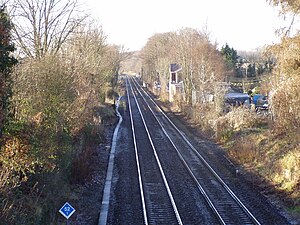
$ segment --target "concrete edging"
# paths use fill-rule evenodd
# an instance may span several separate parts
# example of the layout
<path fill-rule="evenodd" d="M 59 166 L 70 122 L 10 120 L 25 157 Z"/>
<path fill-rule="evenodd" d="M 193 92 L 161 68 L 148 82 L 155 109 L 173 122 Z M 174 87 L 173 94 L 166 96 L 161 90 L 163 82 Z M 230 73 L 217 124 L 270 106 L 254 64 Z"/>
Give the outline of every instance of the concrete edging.
<path fill-rule="evenodd" d="M 117 101 L 116 108 L 117 116 L 119 117 L 119 121 L 114 131 L 112 142 L 110 155 L 108 165 L 106 178 L 105 183 L 102 200 L 101 208 L 99 218 L 98 225 L 104 225 L 108 222 L 107 221 L 109 206 L 110 194 L 112 181 L 113 171 L 115 152 L 116 145 L 117 139 L 117 137 L 120 125 L 122 123 L 123 119 L 121 115 L 118 110 L 119 106 L 119 102 L 121 98 L 120 96 Z"/>

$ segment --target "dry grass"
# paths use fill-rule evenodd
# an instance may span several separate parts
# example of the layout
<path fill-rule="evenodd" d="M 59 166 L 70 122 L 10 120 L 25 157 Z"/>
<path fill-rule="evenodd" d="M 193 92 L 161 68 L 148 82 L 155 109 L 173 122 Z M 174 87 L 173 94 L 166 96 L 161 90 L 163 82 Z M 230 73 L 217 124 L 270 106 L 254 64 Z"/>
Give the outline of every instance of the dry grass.
<path fill-rule="evenodd" d="M 256 161 L 258 161 L 257 160 L 259 156 L 259 152 L 257 147 L 255 143 L 255 137 L 249 136 L 245 136 L 247 137 L 242 137 L 238 139 L 230 150 L 229 153 L 229 155 L 237 161 L 244 164 L 252 163 Z"/>
<path fill-rule="evenodd" d="M 236 108 L 227 114 L 217 119 L 214 127 L 217 140 L 229 147 L 228 154 L 234 161 L 246 167 L 252 168 L 251 171 L 270 183 L 277 190 L 281 193 L 285 193 L 285 201 L 288 201 L 290 205 L 297 208 L 300 204 L 300 142 L 299 129 L 294 128 L 292 129 L 278 130 L 281 123 L 288 124 L 290 127 L 296 125 L 291 118 L 295 118 L 293 113 L 290 119 L 285 117 L 280 120 L 270 121 L 269 119 L 257 116 L 256 114 L 246 109 L 240 108 Z"/>
<path fill-rule="evenodd" d="M 224 143 L 230 140 L 232 135 L 235 133 L 245 129 L 253 128 L 261 126 L 263 124 L 263 120 L 264 118 L 259 117 L 252 111 L 246 108 L 240 107 L 236 108 L 234 108 L 228 113 L 218 118 L 217 119 L 213 125 L 214 130 L 216 139 L 221 142 Z"/>
<path fill-rule="evenodd" d="M 277 171 L 273 174 L 272 179 L 276 184 L 280 184 L 280 185 L 283 190 L 292 191 L 300 182 L 300 148 L 299 148 L 288 152 L 282 156 L 282 158 L 277 161 L 276 165 Z"/>
<path fill-rule="evenodd" d="M 296 132 L 288 136 L 278 137 L 274 137 L 265 147 L 265 153 L 263 159 L 267 165 L 269 165 L 270 169 L 269 173 L 266 173 L 267 178 L 280 190 L 282 190 L 290 194 L 296 204 L 300 204 L 299 197 L 300 199 L 300 139 Z"/>
<path fill-rule="evenodd" d="M 229 156 L 238 163 L 253 168 L 251 172 L 256 174 L 273 185 L 273 187 L 281 193 L 285 193 L 285 200 L 291 206 L 295 207 L 300 206 L 300 145 L 299 138 L 296 133 L 291 134 L 288 136 L 276 136 L 268 130 L 262 130 L 256 133 L 251 132 L 248 134 L 241 132 L 237 135 L 232 135 L 230 140 L 232 144 L 228 151 Z"/>

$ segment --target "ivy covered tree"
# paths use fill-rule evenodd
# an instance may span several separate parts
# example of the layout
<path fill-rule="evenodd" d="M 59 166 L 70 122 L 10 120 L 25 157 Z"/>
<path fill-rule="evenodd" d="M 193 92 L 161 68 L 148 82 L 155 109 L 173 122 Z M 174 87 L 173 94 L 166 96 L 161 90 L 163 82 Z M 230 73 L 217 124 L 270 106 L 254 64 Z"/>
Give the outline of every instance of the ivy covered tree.
<path fill-rule="evenodd" d="M 12 52 L 15 50 L 14 46 L 11 42 L 11 33 L 12 25 L 9 17 L 7 13 L 6 14 L 6 9 L 5 5 L 1 5 L 0 8 L 0 137 L 2 136 L 2 132 L 7 116 L 8 107 L 9 101 L 9 97 L 11 94 L 11 81 L 10 76 L 11 70 L 13 65 L 17 63 L 17 60 L 12 56 Z"/>

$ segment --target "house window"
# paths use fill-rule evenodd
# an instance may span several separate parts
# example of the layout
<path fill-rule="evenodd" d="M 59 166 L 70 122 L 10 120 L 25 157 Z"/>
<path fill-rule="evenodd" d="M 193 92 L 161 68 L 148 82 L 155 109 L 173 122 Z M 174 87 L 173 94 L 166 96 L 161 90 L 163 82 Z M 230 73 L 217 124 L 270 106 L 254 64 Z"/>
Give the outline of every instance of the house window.
<path fill-rule="evenodd" d="M 176 82 L 176 73 L 172 72 L 171 75 L 171 82 L 174 83 Z"/>

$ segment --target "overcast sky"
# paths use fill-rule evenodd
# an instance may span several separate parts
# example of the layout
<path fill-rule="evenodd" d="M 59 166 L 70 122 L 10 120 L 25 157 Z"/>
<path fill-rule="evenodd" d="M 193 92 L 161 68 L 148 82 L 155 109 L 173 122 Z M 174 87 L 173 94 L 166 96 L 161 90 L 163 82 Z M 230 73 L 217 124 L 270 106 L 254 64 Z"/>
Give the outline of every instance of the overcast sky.
<path fill-rule="evenodd" d="M 201 31 L 207 24 L 208 29 L 211 33 L 211 37 L 212 41 L 217 41 L 220 47 L 227 42 L 230 46 L 237 50 L 254 50 L 267 44 L 271 44 L 277 41 L 275 30 L 281 26 L 281 20 L 278 16 L 278 11 L 267 4 L 265 0 L 81 0 L 92 13 L 93 17 L 98 19 L 103 28 L 104 32 L 108 37 L 108 42 L 113 44 L 124 45 L 125 48 L 131 50 L 138 50 L 142 48 L 153 34 L 158 33 L 173 31 L 186 27 L 194 28 Z"/>

